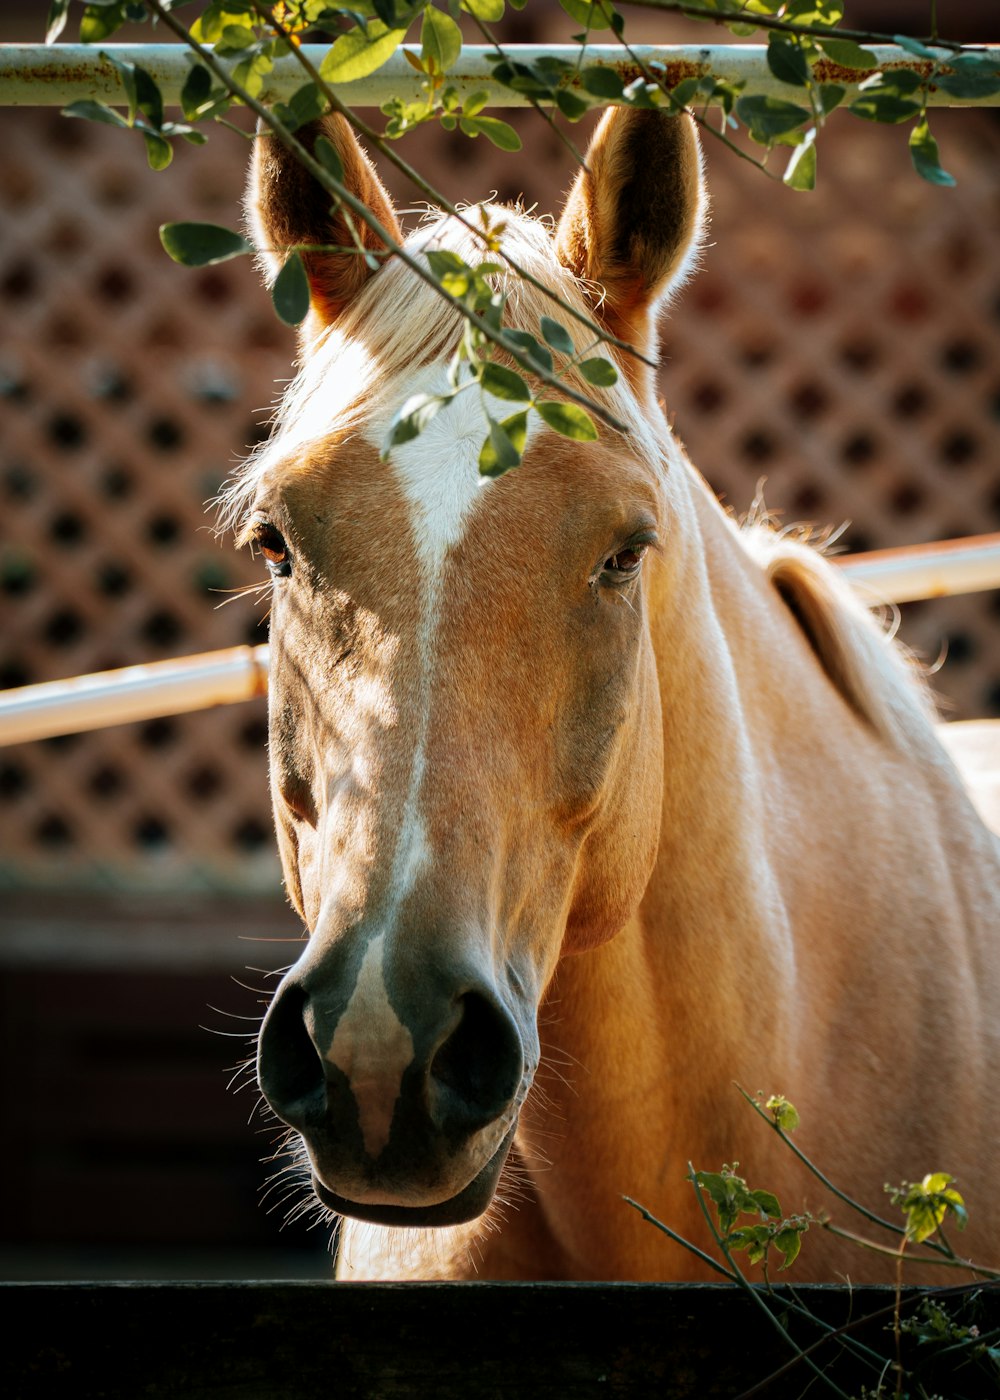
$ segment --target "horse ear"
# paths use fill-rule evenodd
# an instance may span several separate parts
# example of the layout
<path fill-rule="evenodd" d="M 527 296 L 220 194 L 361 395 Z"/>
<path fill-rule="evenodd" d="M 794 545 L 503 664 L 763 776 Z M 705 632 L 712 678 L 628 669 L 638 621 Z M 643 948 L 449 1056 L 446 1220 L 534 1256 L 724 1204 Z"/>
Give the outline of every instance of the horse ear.
<path fill-rule="evenodd" d="M 303 259 L 310 287 L 311 311 L 301 331 L 306 343 L 339 317 L 374 271 L 356 247 L 356 240 L 364 250 L 381 256 L 387 243 L 357 215 L 347 216 L 342 208 L 331 209 L 331 197 L 277 138 L 261 133 L 256 139 L 246 199 L 246 210 L 256 246 L 260 249 L 267 283 L 273 282 L 284 262 L 287 247 L 306 243 L 329 245 L 352 251 L 303 253 Z M 311 155 L 320 136 L 331 142 L 343 166 L 343 184 L 368 208 L 395 242 L 403 241 L 392 202 L 346 120 L 335 113 L 301 128 L 296 137 Z"/>
<path fill-rule="evenodd" d="M 588 149 L 585 167 L 577 176 L 556 232 L 558 258 L 578 277 L 598 284 L 605 297 L 595 310 L 611 332 L 651 357 L 655 355 L 655 311 L 664 298 L 684 282 L 696 263 L 707 212 L 699 145 L 692 120 L 686 114 L 670 115 L 654 110 L 611 108 L 601 119 Z"/>

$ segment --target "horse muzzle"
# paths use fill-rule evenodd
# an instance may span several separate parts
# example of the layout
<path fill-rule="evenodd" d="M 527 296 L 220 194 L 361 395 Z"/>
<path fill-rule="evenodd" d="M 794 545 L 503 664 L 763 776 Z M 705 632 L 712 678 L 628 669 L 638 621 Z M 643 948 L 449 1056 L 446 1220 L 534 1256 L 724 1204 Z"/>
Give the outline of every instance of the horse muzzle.
<path fill-rule="evenodd" d="M 308 952 L 282 981 L 261 1028 L 257 1075 L 266 1100 L 278 1117 L 300 1133 L 309 1156 L 317 1198 L 337 1212 L 384 1225 L 455 1225 L 480 1215 L 491 1201 L 514 1136 L 519 1110 L 530 1085 L 538 1050 L 528 1058 L 517 1023 L 494 988 L 481 976 L 448 977 L 424 968 L 418 978 L 394 976 L 384 953 L 384 936 L 371 939 L 352 977 L 348 957 L 314 959 Z"/>

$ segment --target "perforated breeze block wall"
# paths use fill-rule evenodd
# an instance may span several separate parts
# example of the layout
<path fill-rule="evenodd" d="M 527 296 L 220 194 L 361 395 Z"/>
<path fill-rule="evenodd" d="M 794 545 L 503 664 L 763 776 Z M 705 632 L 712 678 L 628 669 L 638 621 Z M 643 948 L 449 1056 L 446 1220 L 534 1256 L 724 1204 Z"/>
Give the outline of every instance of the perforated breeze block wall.
<path fill-rule="evenodd" d="M 293 349 L 245 259 L 196 273 L 173 266 L 159 248 L 156 227 L 168 219 L 237 222 L 247 143 L 220 130 L 201 151 L 180 145 L 172 168 L 155 175 L 130 134 L 41 112 L 0 112 L 0 496 L 2 503 L 0 684 L 10 686 L 265 638 L 264 606 L 225 593 L 261 578 L 256 566 L 213 537 L 204 504 L 264 426 L 276 379 L 287 377 Z M 767 502 L 786 522 L 851 523 L 844 543 L 855 550 L 1000 529 L 1000 129 L 991 114 L 944 114 L 935 123 L 957 190 L 935 190 L 912 175 L 901 132 L 836 120 L 822 141 L 820 191 L 795 196 L 708 142 L 715 219 L 701 274 L 678 301 L 664 336 L 663 395 L 694 460 L 736 512 L 745 511 L 763 477 Z M 257 703 L 0 751 L 1 880 L 16 885 L 277 889 L 278 879 L 266 790 L 264 705 Z M 524 196 L 543 210 L 558 209 L 572 163 L 554 133 L 532 118 L 521 124 L 527 155 L 510 158 L 484 144 L 424 135 L 403 151 L 455 198 Z M 908 606 L 902 634 L 929 662 L 948 652 L 936 684 L 956 717 L 999 713 L 997 595 Z M 403 208 L 415 202 L 413 192 L 390 180 Z"/>

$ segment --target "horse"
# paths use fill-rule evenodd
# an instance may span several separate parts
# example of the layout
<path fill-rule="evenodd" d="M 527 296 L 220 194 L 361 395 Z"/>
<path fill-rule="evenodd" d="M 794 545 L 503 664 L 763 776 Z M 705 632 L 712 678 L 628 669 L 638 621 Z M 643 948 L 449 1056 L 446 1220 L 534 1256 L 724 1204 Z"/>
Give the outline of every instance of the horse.
<path fill-rule="evenodd" d="M 258 1080 L 267 1104 L 292 1133 L 315 1201 L 344 1223 L 341 1278 L 699 1280 L 712 1272 L 623 1202 L 626 1195 L 701 1249 L 712 1245 L 688 1171 L 733 1165 L 788 1210 L 821 1209 L 829 1198 L 777 1135 L 756 1120 L 734 1086 L 788 1096 L 802 1116 L 796 1143 L 842 1190 L 885 1214 L 883 1184 L 947 1169 L 970 1206 L 969 1249 L 988 1253 L 1000 1239 L 1000 1205 L 989 1178 L 1000 1156 L 996 1090 L 1000 1080 L 1000 844 L 980 819 L 942 743 L 922 679 L 821 553 L 762 521 L 739 524 L 718 502 L 669 429 L 654 389 L 658 313 L 697 265 L 708 209 L 697 134 L 690 117 L 617 107 L 604 114 L 555 226 L 512 208 L 489 210 L 505 254 L 530 276 L 494 271 L 509 328 L 537 335 L 544 315 L 617 367 L 615 383 L 592 385 L 567 361 L 566 390 L 583 389 L 619 426 L 573 441 L 532 415 L 521 465 L 495 478 L 476 466 L 489 421 L 512 411 L 473 380 L 412 439 L 386 448 L 390 427 L 414 393 L 443 394 L 464 322 L 392 247 L 405 240 L 390 198 L 343 117 L 331 114 L 299 133 L 308 150 L 324 135 L 369 223 L 343 212 L 273 136 L 257 136 L 246 205 L 267 281 L 300 244 L 311 292 L 298 367 L 268 438 L 229 484 L 225 514 L 271 573 L 269 757 L 275 824 L 288 895 L 307 929 L 301 955 L 281 979 L 259 1031 Z M 880 1280 L 892 1265 L 815 1228 L 795 1268 L 798 1278 Z M 407 236 L 410 259 L 449 249 L 475 267 L 486 256 L 474 215 L 440 215 Z"/>

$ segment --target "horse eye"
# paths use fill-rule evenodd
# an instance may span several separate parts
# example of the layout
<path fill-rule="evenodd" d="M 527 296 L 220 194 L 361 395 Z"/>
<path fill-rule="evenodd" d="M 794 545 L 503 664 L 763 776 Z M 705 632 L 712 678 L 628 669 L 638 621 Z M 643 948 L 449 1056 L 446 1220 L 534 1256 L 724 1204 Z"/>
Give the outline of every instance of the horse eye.
<path fill-rule="evenodd" d="M 253 527 L 251 537 L 252 544 L 259 550 L 265 561 L 269 572 L 276 577 L 288 577 L 291 572 L 291 561 L 284 538 L 274 526 L 266 522 L 258 522 Z"/>
<path fill-rule="evenodd" d="M 637 575 L 647 548 L 645 544 L 622 549 L 604 561 L 602 580 L 609 583 L 620 583 L 628 581 Z"/>

